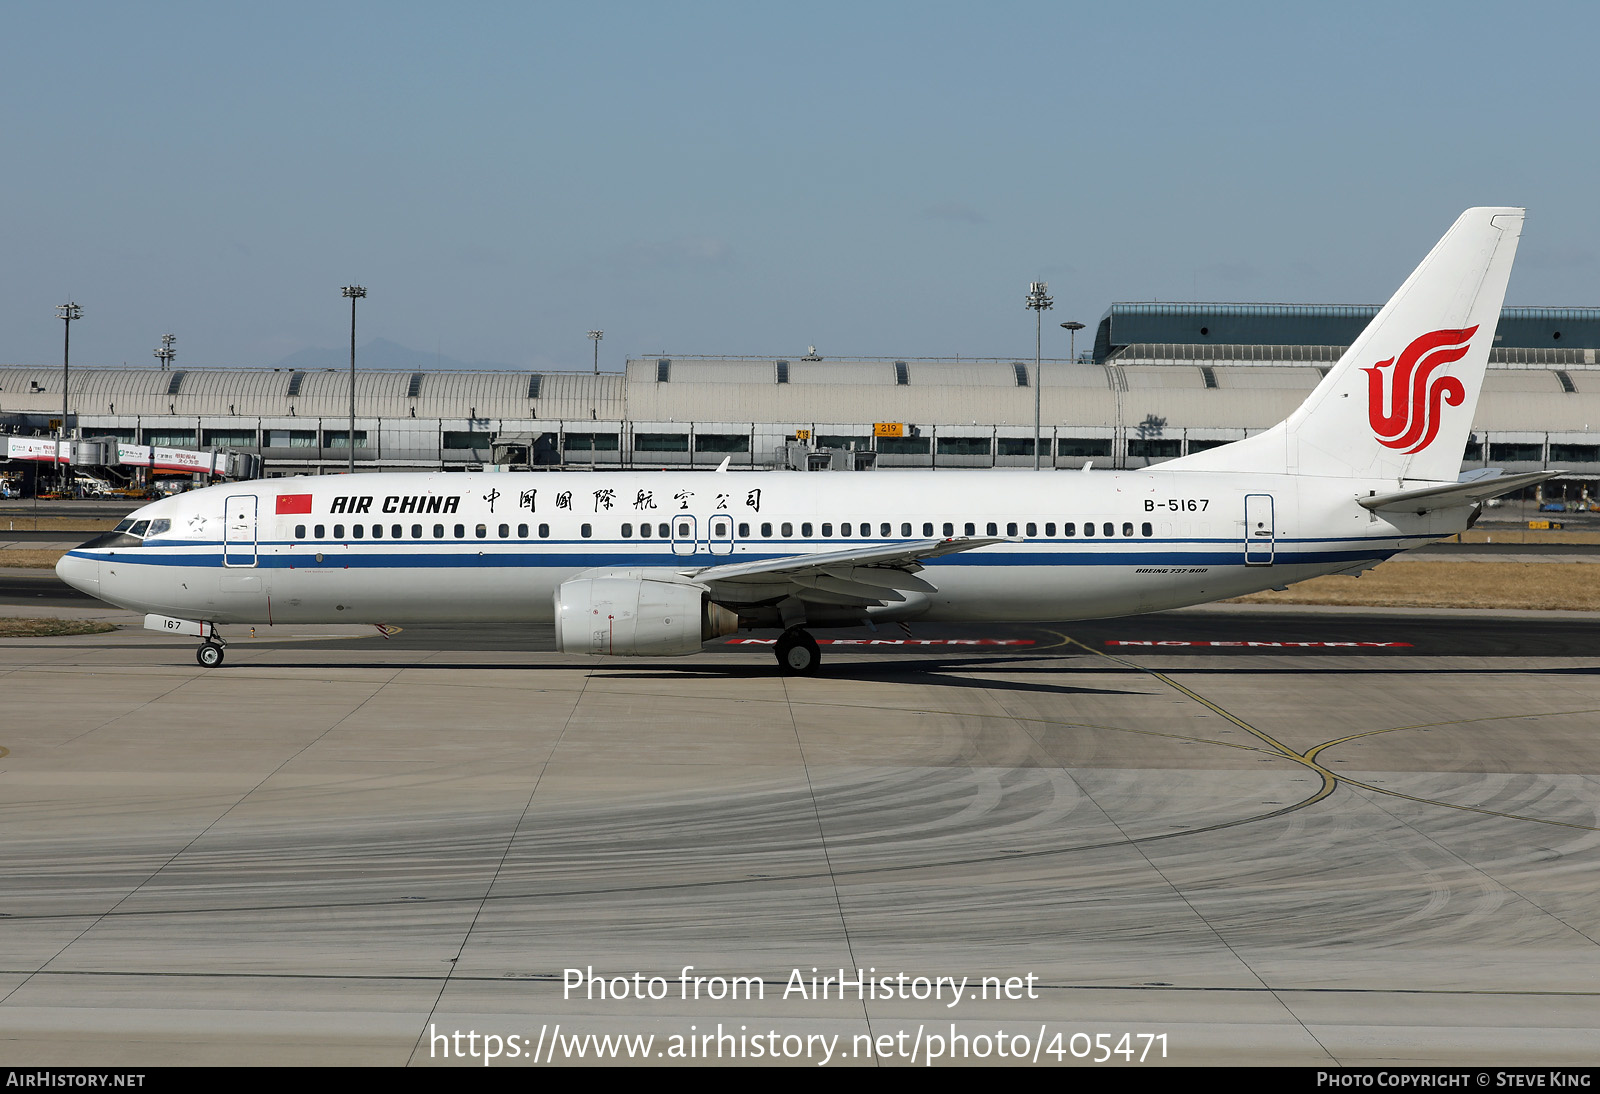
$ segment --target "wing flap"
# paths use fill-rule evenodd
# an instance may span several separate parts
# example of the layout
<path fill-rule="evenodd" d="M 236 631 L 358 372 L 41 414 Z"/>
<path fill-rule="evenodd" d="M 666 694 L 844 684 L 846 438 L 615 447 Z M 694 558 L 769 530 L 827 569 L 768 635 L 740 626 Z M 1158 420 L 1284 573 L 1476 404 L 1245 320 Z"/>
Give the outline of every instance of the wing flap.
<path fill-rule="evenodd" d="M 837 579 L 863 585 L 892 590 L 901 593 L 912 592 L 928 594 L 937 592 L 937 586 L 904 570 L 881 566 L 877 567 L 827 567 L 824 572 Z"/>
<path fill-rule="evenodd" d="M 871 602 L 881 601 L 904 602 L 906 598 L 904 594 L 891 588 L 875 586 L 861 582 L 838 578 L 826 571 L 813 574 L 799 574 L 791 576 L 790 580 L 808 588 L 858 598 L 863 598 Z"/>
<path fill-rule="evenodd" d="M 737 602 L 747 601 L 754 585 L 769 595 L 780 588 L 801 600 L 855 607 L 905 602 L 909 595 L 937 592 L 936 586 L 913 575 L 923 561 L 944 555 L 972 550 L 1008 541 L 998 537 L 971 537 L 869 545 L 819 553 L 794 555 L 683 571 L 683 575 L 711 587 L 713 599 L 720 597 Z"/>

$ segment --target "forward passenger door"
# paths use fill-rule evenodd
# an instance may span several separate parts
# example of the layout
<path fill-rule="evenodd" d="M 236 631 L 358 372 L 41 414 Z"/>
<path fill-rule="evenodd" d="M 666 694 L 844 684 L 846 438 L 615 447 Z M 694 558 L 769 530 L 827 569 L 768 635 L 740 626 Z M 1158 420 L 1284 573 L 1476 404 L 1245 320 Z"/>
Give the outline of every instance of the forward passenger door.
<path fill-rule="evenodd" d="M 257 510 L 258 498 L 254 495 L 233 495 L 225 499 L 223 559 L 224 567 L 256 567 L 258 558 L 257 533 Z"/>

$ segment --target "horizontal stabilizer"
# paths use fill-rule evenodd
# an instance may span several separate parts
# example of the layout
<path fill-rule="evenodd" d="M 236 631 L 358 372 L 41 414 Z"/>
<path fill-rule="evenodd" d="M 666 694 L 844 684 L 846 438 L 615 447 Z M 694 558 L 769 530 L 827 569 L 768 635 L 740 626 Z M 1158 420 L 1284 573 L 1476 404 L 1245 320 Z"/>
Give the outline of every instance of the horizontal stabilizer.
<path fill-rule="evenodd" d="M 1565 472 L 1555 470 L 1511 475 L 1491 475 L 1455 483 L 1374 495 L 1358 499 L 1360 505 L 1371 510 L 1423 513 L 1441 509 L 1466 507 L 1555 477 Z"/>

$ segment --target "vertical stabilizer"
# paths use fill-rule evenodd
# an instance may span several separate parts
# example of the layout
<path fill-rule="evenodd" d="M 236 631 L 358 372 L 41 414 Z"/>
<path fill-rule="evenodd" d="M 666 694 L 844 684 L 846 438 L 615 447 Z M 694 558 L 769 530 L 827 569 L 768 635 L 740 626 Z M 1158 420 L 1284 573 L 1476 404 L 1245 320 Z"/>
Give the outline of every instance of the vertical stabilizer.
<path fill-rule="evenodd" d="M 1268 471 L 1324 476 L 1453 482 L 1457 480 L 1525 215 L 1523 209 L 1486 207 L 1466 210 L 1399 289 L 1307 399 L 1287 420 L 1260 435 L 1162 465 L 1171 470 Z"/>

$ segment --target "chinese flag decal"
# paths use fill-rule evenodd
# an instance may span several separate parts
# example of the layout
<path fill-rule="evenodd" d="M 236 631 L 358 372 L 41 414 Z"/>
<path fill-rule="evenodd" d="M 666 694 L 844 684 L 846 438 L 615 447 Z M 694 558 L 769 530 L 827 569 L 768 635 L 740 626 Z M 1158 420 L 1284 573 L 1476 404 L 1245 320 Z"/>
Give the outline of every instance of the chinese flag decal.
<path fill-rule="evenodd" d="M 279 495 L 276 500 L 276 515 L 308 514 L 312 513 L 312 494 L 294 494 L 292 495 Z"/>

